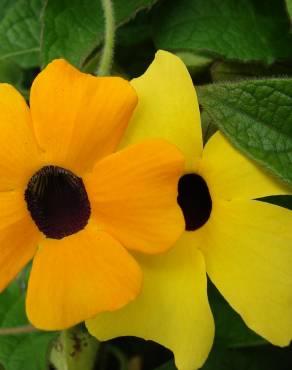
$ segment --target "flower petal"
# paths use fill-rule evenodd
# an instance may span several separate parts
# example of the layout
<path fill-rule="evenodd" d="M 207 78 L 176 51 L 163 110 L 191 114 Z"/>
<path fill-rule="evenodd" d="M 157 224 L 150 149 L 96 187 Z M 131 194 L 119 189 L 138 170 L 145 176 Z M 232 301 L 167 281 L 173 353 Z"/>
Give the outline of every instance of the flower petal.
<path fill-rule="evenodd" d="M 132 335 L 155 341 L 174 351 L 176 365 L 181 370 L 193 370 L 201 367 L 208 355 L 212 344 L 214 333 L 214 324 L 207 297 L 207 286 L 204 259 L 201 253 L 193 245 L 193 235 L 185 232 L 182 237 L 172 249 L 163 255 L 154 257 L 146 256 L 139 258 L 140 264 L 143 268 L 144 276 L 144 283 L 142 291 L 138 298 L 120 310 L 110 313 L 102 313 L 95 318 L 86 322 L 89 332 L 100 340 L 106 340 L 119 336 Z"/>
<path fill-rule="evenodd" d="M 0 154 L 0 191 L 11 190 L 21 187 L 25 187 L 26 184 L 35 171 L 39 168 L 40 156 L 31 128 L 31 121 L 29 109 L 24 99 L 17 90 L 7 84 L 0 84 L 0 145 L 1 149 Z"/>
<path fill-rule="evenodd" d="M 97 163 L 92 174 L 83 179 L 91 202 L 92 214 L 96 222 L 128 248 L 137 250 L 147 253 L 156 253 L 166 250 L 177 240 L 184 229 L 184 219 L 176 201 L 178 180 L 184 168 L 184 161 L 180 152 L 172 145 L 162 140 L 151 140 L 131 146 L 108 157 Z"/>
<path fill-rule="evenodd" d="M 95 77 L 88 74 L 82 73 L 63 60 L 55 60 L 44 69 L 37 77 L 32 85 L 30 103 L 35 133 L 40 145 L 47 153 L 49 163 L 70 169 L 79 174 L 92 167 L 96 160 L 114 151 L 126 127 L 137 102 L 136 92 L 126 80 L 116 77 Z"/>
<path fill-rule="evenodd" d="M 132 86 L 134 87 L 138 95 L 138 104 L 122 142 L 122 146 L 128 145 L 138 142 L 147 138 L 164 138 L 177 145 L 183 153 L 186 159 L 187 171 L 193 171 L 198 159 L 202 153 L 202 137 L 199 107 L 195 90 L 190 76 L 183 62 L 176 56 L 168 52 L 162 50 L 157 52 L 154 60 L 147 70 L 144 75 L 131 81 Z"/>
<path fill-rule="evenodd" d="M 29 281 L 26 306 L 28 316 L 33 325 L 39 328 L 49 330 L 57 330 L 69 327 L 91 317 L 104 310 L 113 310 L 121 307 L 133 299 L 139 292 L 142 278 L 141 271 L 133 257 L 115 240 L 109 235 L 96 229 L 94 225 L 90 224 L 83 230 L 61 240 L 47 239 L 41 243 L 40 248 L 35 257 Z"/>
<path fill-rule="evenodd" d="M 292 317 L 291 313 L 292 301 L 292 211 L 273 205 L 257 201 L 251 201 L 238 200 L 229 202 L 222 201 L 215 204 L 209 221 L 204 228 L 198 230 L 197 235 L 200 239 L 206 261 L 207 271 L 211 279 L 229 303 L 243 318 L 249 327 L 274 344 L 283 346 L 288 345 L 292 337 Z"/>
<path fill-rule="evenodd" d="M 287 186 L 280 183 L 280 181 L 264 171 L 264 169 L 259 167 L 231 145 L 225 137 L 219 131 L 211 137 L 203 151 L 203 158 L 201 163 L 199 172 L 204 178 L 208 184 L 210 192 L 216 197 L 220 197 L 227 200 L 236 199 L 253 199 L 273 195 L 288 194 L 289 190 Z"/>
<path fill-rule="evenodd" d="M 37 244 L 41 237 L 41 234 L 32 221 L 25 207 L 24 195 L 19 192 L 12 191 L 10 192 L 0 192 L 0 202 L 1 206 L 0 213 L 0 291 L 2 291 L 30 260 L 33 256 L 37 248 Z"/>

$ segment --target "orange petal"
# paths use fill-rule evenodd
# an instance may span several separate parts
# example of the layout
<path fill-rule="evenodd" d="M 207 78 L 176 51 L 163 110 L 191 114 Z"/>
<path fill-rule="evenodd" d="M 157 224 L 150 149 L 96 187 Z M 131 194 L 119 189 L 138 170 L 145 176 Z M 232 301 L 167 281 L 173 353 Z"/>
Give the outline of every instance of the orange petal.
<path fill-rule="evenodd" d="M 11 192 L 0 193 L 0 202 L 1 206 L 0 215 L 0 291 L 4 289 L 33 256 L 37 248 L 37 244 L 41 237 L 41 234 L 32 221 L 26 209 L 24 198 L 20 192 L 11 191 Z"/>
<path fill-rule="evenodd" d="M 82 73 L 63 60 L 55 60 L 46 67 L 37 77 L 32 85 L 30 101 L 33 121 L 35 132 L 40 145 L 47 153 L 47 161 L 52 164 L 67 168 L 79 174 L 92 167 L 96 160 L 114 151 L 127 125 L 137 101 L 136 93 L 129 83 L 124 79 L 116 77 L 95 77 L 88 74 Z"/>
<path fill-rule="evenodd" d="M 23 97 L 11 86 L 7 84 L 0 84 L 0 146 L 1 150 L 0 155 L 0 191 L 11 190 L 21 187 L 25 187 L 26 184 L 35 171 L 39 168 L 40 156 L 38 149 L 31 130 L 31 119 L 29 109 Z"/>
<path fill-rule="evenodd" d="M 109 235 L 96 229 L 94 225 L 89 224 L 84 230 L 61 240 L 47 239 L 41 243 L 40 248 L 35 257 L 29 281 L 26 306 L 28 316 L 33 325 L 39 328 L 49 330 L 57 330 L 67 328 L 93 316 L 102 311 L 118 309 L 133 299 L 139 293 L 142 277 L 140 268 L 130 254 L 115 240 Z"/>
<path fill-rule="evenodd" d="M 91 203 L 93 216 L 96 222 L 128 248 L 137 250 L 147 253 L 155 253 L 163 251 L 172 246 L 184 229 L 184 220 L 180 209 L 177 204 L 177 186 L 178 180 L 184 169 L 184 161 L 182 155 L 173 145 L 161 140 L 149 140 L 118 152 L 100 161 L 94 168 L 94 172 L 84 179 Z"/>

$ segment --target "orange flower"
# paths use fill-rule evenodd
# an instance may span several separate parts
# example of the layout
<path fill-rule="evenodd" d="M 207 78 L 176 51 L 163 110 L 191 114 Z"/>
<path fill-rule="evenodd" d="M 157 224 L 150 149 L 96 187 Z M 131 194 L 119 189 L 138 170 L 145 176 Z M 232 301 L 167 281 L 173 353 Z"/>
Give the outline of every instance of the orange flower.
<path fill-rule="evenodd" d="M 34 256 L 33 264 L 29 280 L 26 305 L 29 319 L 37 327 L 45 329 L 60 329 L 68 327 L 105 310 L 114 310 L 124 305 L 135 297 L 140 290 L 142 275 L 139 266 L 127 249 L 148 253 L 158 253 L 170 247 L 180 235 L 183 229 L 183 218 L 175 203 L 177 192 L 177 181 L 184 165 L 182 155 L 174 146 L 162 140 L 149 140 L 112 154 L 119 143 L 137 102 L 136 93 L 129 83 L 121 78 L 109 77 L 100 78 L 81 73 L 63 60 L 56 60 L 37 76 L 31 89 L 30 110 L 23 98 L 11 85 L 0 84 L 0 175 L 0 249 L 0 290 L 4 289 L 29 260 Z"/>

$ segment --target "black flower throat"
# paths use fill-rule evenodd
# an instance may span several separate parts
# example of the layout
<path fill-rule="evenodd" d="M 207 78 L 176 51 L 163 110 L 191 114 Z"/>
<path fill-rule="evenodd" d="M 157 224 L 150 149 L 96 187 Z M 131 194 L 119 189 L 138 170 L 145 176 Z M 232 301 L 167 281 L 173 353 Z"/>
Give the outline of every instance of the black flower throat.
<path fill-rule="evenodd" d="M 81 178 L 80 178 L 70 171 L 61 167 L 49 165 L 42 168 L 32 176 L 27 186 L 25 193 L 25 199 L 27 203 L 27 207 L 33 219 L 40 231 L 44 233 L 48 238 L 61 239 L 82 230 L 87 225 L 91 211 L 90 204 L 84 184 Z"/>
<path fill-rule="evenodd" d="M 188 231 L 193 231 L 198 229 L 204 225 L 208 220 L 210 216 L 212 208 L 212 200 L 209 191 L 208 187 L 204 179 L 199 175 L 192 173 L 191 174 L 187 174 L 181 177 L 178 184 L 178 196 L 177 201 L 182 210 L 185 220 L 185 229 Z"/>

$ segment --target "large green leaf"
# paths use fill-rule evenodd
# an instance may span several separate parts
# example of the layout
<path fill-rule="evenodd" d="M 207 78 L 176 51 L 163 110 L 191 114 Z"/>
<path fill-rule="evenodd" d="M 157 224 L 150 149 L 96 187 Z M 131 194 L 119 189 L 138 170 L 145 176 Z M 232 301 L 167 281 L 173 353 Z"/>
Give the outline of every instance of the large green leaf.
<path fill-rule="evenodd" d="M 0 83 L 9 83 L 14 85 L 15 86 L 19 86 L 23 79 L 23 71 L 18 65 L 11 61 L 6 60 L 2 60 L 1 62 L 0 60 Z"/>
<path fill-rule="evenodd" d="M 44 370 L 48 369 L 47 364 L 47 353 L 50 347 L 50 344 L 56 335 L 55 333 L 49 332 L 31 332 L 33 333 L 8 335 L 0 335 L 0 363 L 4 366 L 5 370 Z M 28 325 L 28 322 L 25 313 L 24 303 L 25 297 L 17 283 L 13 283 L 4 293 L 0 294 L 0 328 L 4 328 Z"/>
<path fill-rule="evenodd" d="M 85 60 L 103 40 L 104 26 L 104 18 L 100 0 L 86 0 L 82 1 L 78 0 L 49 0 L 44 13 L 44 24 L 42 46 L 42 61 L 44 65 L 53 59 L 62 57 L 79 67 L 82 65 Z M 152 5 L 156 0 L 115 0 L 113 3 L 115 11 L 116 24 L 120 25 L 124 23 L 136 14 L 139 10 Z"/>
<path fill-rule="evenodd" d="M 270 65 L 265 65 L 261 63 L 253 63 L 231 62 L 217 61 L 211 66 L 210 71 L 213 82 L 228 81 L 236 81 L 245 79 L 260 78 L 271 78 L 275 76 L 287 76 L 291 75 L 291 63 L 288 62 L 284 63 L 281 62 Z"/>
<path fill-rule="evenodd" d="M 256 80 L 244 81 L 237 83 L 220 83 L 206 86 L 198 89 L 199 101 L 212 119 L 213 122 L 217 125 L 236 147 L 261 164 L 288 183 L 292 184 L 292 79 L 275 79 L 266 80 Z"/>
<path fill-rule="evenodd" d="M 0 22 L 3 19 L 6 14 L 6 13 L 11 6 L 14 6 L 17 0 L 0 0 L 0 10 L 1 8 L 0 17 Z"/>
<path fill-rule="evenodd" d="M 40 15 L 43 4 L 43 0 L 11 0 L 11 3 L 1 0 L 0 5 L 3 1 L 3 13 L 1 6 L 0 25 L 0 61 L 6 59 L 11 59 L 23 67 L 39 66 L 40 36 Z"/>
<path fill-rule="evenodd" d="M 267 0 L 263 1 L 245 0 L 226 0 L 222 1 L 214 0 L 170 0 L 162 3 L 157 9 L 154 19 L 154 35 L 157 47 L 172 50 L 183 50 L 209 52 L 231 59 L 235 59 L 244 61 L 259 60 L 270 63 L 277 58 L 292 57 L 292 37 L 289 32 L 290 27 L 283 0 Z"/>

